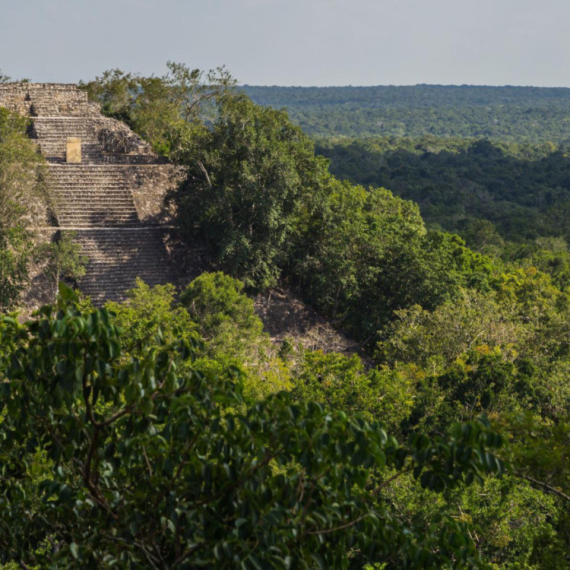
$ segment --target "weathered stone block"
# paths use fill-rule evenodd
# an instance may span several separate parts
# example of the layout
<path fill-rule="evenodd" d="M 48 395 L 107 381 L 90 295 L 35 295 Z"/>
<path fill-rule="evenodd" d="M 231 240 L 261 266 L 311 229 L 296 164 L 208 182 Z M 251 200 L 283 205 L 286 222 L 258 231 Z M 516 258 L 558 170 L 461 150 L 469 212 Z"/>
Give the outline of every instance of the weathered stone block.
<path fill-rule="evenodd" d="M 67 137 L 66 156 L 66 163 L 82 163 L 81 142 L 81 138 L 73 137 Z"/>

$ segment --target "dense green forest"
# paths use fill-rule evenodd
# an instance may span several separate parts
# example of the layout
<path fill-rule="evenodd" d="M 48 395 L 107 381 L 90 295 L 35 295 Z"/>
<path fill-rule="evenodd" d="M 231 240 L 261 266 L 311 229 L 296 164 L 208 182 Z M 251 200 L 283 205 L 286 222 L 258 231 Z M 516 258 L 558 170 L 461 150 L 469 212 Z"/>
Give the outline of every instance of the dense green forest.
<path fill-rule="evenodd" d="M 415 85 L 410 86 L 338 87 L 268 87 L 244 86 L 243 90 L 255 102 L 261 105 L 287 109 L 292 121 L 300 126 L 308 135 L 321 137 L 342 136 L 359 138 L 375 136 L 420 137 L 426 134 L 438 137 L 465 138 L 485 138 L 520 142 L 524 141 L 537 142 L 549 141 L 563 143 L 570 141 L 570 89 L 558 88 Z"/>
<path fill-rule="evenodd" d="M 438 160 L 449 161 L 450 187 L 479 160 L 481 173 L 500 162 L 516 180 L 522 158 L 532 164 L 550 160 L 554 149 L 457 141 L 387 141 L 320 143 L 318 155 L 313 141 L 282 111 L 252 103 L 223 69 L 206 74 L 172 63 L 165 77 L 143 77 L 114 70 L 83 86 L 109 116 L 121 118 L 165 156 L 186 169 L 186 181 L 167 198 L 176 208 L 181 248 L 202 247 L 211 268 L 178 291 L 171 285 L 150 288 L 140 281 L 126 302 L 97 307 L 63 285 L 57 301 L 21 324 L 12 312 L 20 306 L 28 265 L 11 234 L 24 229 L 24 214 L 7 228 L 2 255 L 21 260 L 19 273 L 0 263 L 0 276 L 12 285 L 0 322 L 0 562 L 11 568 L 241 568 L 393 570 L 403 568 L 561 569 L 570 566 L 570 474 L 567 454 L 570 434 L 570 259 L 561 231 L 509 234 L 510 226 L 493 225 L 476 212 L 464 232 L 477 251 L 451 230 L 456 221 L 443 198 L 427 224 L 416 203 L 379 186 L 402 178 L 423 205 L 420 185 L 438 171 Z M 293 290 L 336 327 L 360 342 L 368 358 L 306 349 L 293 338 L 273 345 L 254 310 L 252 295 L 277 286 Z M 11 205 L 25 207 L 19 193 L 37 192 L 32 176 L 24 189 L 7 176 L 21 160 L 8 152 L 0 157 L 0 193 Z M 0 148 L 29 150 L 20 124 L 5 113 Z M 511 203 L 542 212 L 522 181 Z M 563 173 L 542 167 L 545 188 L 562 188 Z M 326 152 L 343 178 L 361 179 L 365 186 L 331 175 Z M 60 258 L 81 264 L 75 253 L 59 245 Z"/>
<path fill-rule="evenodd" d="M 500 236 L 506 240 L 519 242 L 544 237 L 570 237 L 568 219 L 570 200 L 570 165 L 565 147 L 559 148 L 550 143 L 536 145 L 463 139 L 439 139 L 427 136 L 417 139 L 380 138 L 361 140 L 344 139 L 340 141 L 322 140 L 317 144 L 318 152 L 331 159 L 331 171 L 337 176 L 365 186 L 377 186 L 389 188 L 396 194 L 419 204 L 424 218 L 431 225 L 438 225 L 450 231 L 465 232 L 475 219 L 491 221 Z"/>

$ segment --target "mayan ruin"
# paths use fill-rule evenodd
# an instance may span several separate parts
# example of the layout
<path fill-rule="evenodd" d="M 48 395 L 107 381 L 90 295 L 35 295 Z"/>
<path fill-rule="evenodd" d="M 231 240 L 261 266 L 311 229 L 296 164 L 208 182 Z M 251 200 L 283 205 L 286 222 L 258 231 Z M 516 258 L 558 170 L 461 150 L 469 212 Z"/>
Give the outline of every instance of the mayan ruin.
<path fill-rule="evenodd" d="M 177 183 L 176 169 L 152 152 L 151 147 L 121 122 L 101 115 L 99 104 L 88 101 L 86 92 L 71 84 L 12 83 L 0 85 L 0 105 L 31 119 L 29 136 L 36 142 L 49 167 L 50 208 L 45 212 L 45 222 L 34 228 L 44 239 L 52 239 L 59 232 L 72 232 L 88 259 L 86 274 L 78 285 L 97 305 L 109 300 L 122 300 L 138 276 L 151 286 L 172 281 L 174 277 L 166 246 L 171 230 L 167 217 L 161 209 L 165 193 Z"/>

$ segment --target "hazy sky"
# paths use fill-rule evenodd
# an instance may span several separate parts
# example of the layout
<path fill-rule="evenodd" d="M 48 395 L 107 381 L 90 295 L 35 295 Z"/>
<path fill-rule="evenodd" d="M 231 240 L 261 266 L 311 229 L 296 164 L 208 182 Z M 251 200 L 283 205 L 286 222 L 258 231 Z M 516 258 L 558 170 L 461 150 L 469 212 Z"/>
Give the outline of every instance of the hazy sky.
<path fill-rule="evenodd" d="M 91 78 L 108 68 L 162 74 L 166 60 L 187 63 L 190 67 L 207 68 L 226 65 L 239 82 L 258 85 L 366 85 L 415 83 L 570 86 L 570 0 L 0 0 L 0 68 L 5 74 L 45 82 L 70 82 Z"/>

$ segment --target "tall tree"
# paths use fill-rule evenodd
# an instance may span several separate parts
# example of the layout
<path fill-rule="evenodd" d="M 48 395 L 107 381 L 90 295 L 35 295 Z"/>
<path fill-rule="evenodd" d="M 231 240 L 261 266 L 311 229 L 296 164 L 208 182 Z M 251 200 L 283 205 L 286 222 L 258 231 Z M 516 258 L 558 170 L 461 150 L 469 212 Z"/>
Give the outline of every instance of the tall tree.
<path fill-rule="evenodd" d="M 177 196 L 180 227 L 190 237 L 201 237 L 208 246 L 215 264 L 251 288 L 264 288 L 275 284 L 287 260 L 292 241 L 299 231 L 296 223 L 302 211 L 312 208 L 331 180 L 327 172 L 327 161 L 314 155 L 314 144 L 299 129 L 290 123 L 285 112 L 261 108 L 242 96 L 227 96 L 221 98 L 218 117 L 210 129 L 203 125 L 199 132 L 193 130 L 177 145 L 179 149 L 174 155 L 175 160 L 187 167 L 189 175 L 186 183 Z"/>
<path fill-rule="evenodd" d="M 196 69 L 192 70 L 182 64 L 167 62 L 168 72 L 160 77 L 146 77 L 116 69 L 105 71 L 101 76 L 90 82 L 79 84 L 82 88 L 86 89 L 91 99 L 100 103 L 105 114 L 127 122 L 135 131 L 152 144 L 156 151 L 168 155 L 172 152 L 173 135 L 182 124 L 201 124 L 205 121 L 211 121 L 216 114 L 217 102 L 222 95 L 232 89 L 236 82 L 230 74 L 222 67 L 206 72 Z"/>

